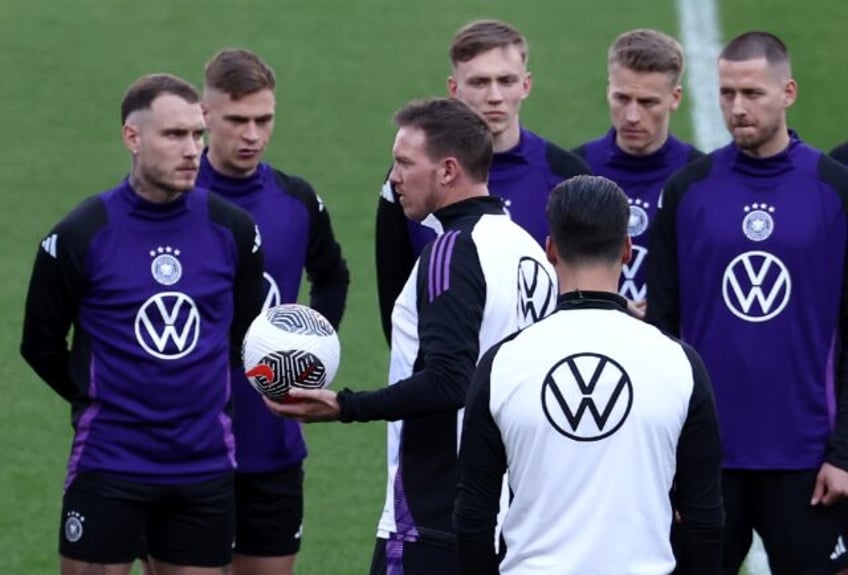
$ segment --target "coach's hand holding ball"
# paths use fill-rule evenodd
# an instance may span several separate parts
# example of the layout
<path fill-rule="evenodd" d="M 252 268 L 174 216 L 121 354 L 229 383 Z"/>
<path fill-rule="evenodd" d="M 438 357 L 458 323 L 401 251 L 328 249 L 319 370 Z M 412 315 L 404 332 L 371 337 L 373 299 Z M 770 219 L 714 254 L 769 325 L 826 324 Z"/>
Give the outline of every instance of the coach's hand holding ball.
<path fill-rule="evenodd" d="M 264 397 L 265 404 L 274 414 L 292 418 L 305 423 L 332 421 L 339 420 L 340 409 L 336 392 L 324 389 L 314 390 L 303 389 L 295 387 L 291 389 L 288 395 L 279 402 Z"/>

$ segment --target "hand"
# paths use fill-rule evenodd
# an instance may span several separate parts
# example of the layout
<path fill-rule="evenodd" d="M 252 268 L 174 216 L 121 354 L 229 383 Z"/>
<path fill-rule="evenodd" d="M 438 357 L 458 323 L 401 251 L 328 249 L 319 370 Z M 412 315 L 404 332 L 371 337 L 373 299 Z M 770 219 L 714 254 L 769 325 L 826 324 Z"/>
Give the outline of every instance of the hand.
<path fill-rule="evenodd" d="M 646 314 L 646 308 L 647 302 L 645 298 L 641 300 L 627 300 L 627 309 L 630 314 L 638 319 L 644 319 Z"/>
<path fill-rule="evenodd" d="M 292 387 L 282 401 L 275 401 L 263 396 L 264 403 L 274 415 L 289 417 L 305 423 L 332 421 L 339 419 L 340 410 L 336 392 L 324 389 L 314 390 L 306 390 Z"/>
<path fill-rule="evenodd" d="M 824 463 L 821 467 L 817 476 L 815 485 L 811 501 L 811 505 L 817 505 L 820 503 L 826 506 L 830 506 L 839 500 L 848 496 L 848 472 L 828 463 Z"/>

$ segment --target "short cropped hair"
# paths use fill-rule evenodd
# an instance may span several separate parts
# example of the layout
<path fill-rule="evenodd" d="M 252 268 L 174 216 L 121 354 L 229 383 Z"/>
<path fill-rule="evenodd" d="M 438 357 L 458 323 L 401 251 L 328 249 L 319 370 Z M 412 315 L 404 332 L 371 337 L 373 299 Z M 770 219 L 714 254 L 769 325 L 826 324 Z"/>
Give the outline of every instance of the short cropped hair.
<path fill-rule="evenodd" d="M 619 260 L 627 237 L 630 209 L 627 197 L 618 185 L 606 178 L 599 176 L 580 175 L 561 182 L 552 191 L 547 202 L 546 211 L 551 237 L 562 261 L 570 264 L 595 263 L 613 263 Z"/>
<path fill-rule="evenodd" d="M 738 62 L 763 58 L 772 66 L 779 65 L 790 65 L 790 59 L 788 49 L 784 42 L 774 34 L 762 31 L 749 31 L 735 37 L 721 51 L 719 59 Z"/>
<path fill-rule="evenodd" d="M 669 75 L 674 85 L 679 84 L 684 70 L 684 57 L 683 50 L 679 42 L 672 37 L 654 29 L 636 29 L 619 35 L 608 50 L 608 66 L 615 64 L 638 73 L 648 73 L 657 72 Z"/>
<path fill-rule="evenodd" d="M 450 47 L 450 55 L 451 63 L 455 66 L 460 63 L 469 61 L 480 54 L 496 48 L 505 48 L 511 46 L 518 48 L 523 62 L 527 62 L 529 49 L 526 39 L 515 27 L 506 22 L 495 20 L 477 20 L 466 25 L 459 30 L 453 38 Z"/>
<path fill-rule="evenodd" d="M 125 123 L 129 115 L 136 111 L 149 109 L 154 101 L 160 96 L 167 94 L 178 96 L 190 104 L 198 103 L 200 99 L 197 91 L 189 82 L 170 74 L 161 73 L 142 76 L 129 87 L 121 103 L 121 123 Z"/>
<path fill-rule="evenodd" d="M 225 49 L 214 55 L 206 64 L 204 76 L 204 88 L 218 91 L 228 95 L 234 100 L 267 89 L 274 91 L 276 84 L 276 78 L 273 69 L 254 53 L 245 49 Z"/>
<path fill-rule="evenodd" d="M 493 142 L 491 133 L 485 121 L 459 100 L 448 98 L 434 98 L 423 100 L 416 100 L 409 103 L 395 113 L 394 122 L 399 128 L 408 127 L 420 129 L 426 135 L 426 147 L 429 157 L 434 161 L 450 156 L 456 158 L 471 179 L 477 182 L 486 182 L 493 155 Z"/>

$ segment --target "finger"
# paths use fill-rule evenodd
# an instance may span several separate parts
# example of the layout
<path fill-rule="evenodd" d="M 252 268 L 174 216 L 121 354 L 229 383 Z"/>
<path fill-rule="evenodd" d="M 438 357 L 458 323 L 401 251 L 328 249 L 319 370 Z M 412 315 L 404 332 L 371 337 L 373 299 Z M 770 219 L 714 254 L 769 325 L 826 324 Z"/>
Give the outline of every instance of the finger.
<path fill-rule="evenodd" d="M 810 504 L 814 506 L 819 504 L 821 502 L 826 490 L 825 487 L 825 482 L 820 473 L 817 477 L 812 496 Z"/>

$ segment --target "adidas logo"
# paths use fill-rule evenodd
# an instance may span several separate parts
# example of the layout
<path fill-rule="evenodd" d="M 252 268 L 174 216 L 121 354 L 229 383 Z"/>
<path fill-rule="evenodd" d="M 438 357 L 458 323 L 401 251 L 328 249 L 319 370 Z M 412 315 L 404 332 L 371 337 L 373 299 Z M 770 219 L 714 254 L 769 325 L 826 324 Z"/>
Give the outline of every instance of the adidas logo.
<path fill-rule="evenodd" d="M 842 536 L 840 535 L 838 538 L 834 549 L 830 556 L 830 560 L 835 560 L 845 554 L 848 550 L 846 547 Z"/>
<path fill-rule="evenodd" d="M 57 234 L 52 234 L 42 241 L 41 246 L 44 251 L 48 254 L 55 259 L 57 258 L 56 243 L 57 245 Z"/>
<path fill-rule="evenodd" d="M 255 253 L 261 248 L 262 242 L 261 236 L 258 225 L 255 225 L 255 231 L 254 242 L 251 253 Z"/>

